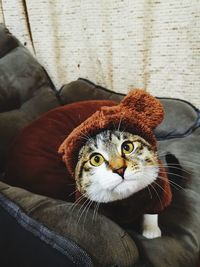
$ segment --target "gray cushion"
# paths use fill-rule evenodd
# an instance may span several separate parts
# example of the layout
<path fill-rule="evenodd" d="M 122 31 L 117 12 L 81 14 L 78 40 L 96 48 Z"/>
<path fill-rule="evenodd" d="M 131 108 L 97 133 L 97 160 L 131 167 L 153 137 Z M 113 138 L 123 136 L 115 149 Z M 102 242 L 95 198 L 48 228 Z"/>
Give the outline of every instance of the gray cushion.
<path fill-rule="evenodd" d="M 138 260 L 138 251 L 134 242 L 126 232 L 110 220 L 100 215 L 94 216 L 93 212 L 89 211 L 86 215 L 81 216 L 80 210 L 80 206 L 73 208 L 73 204 L 64 202 L 33 194 L 25 190 L 12 187 L 0 182 L 0 214 L 2 209 L 6 210 L 16 221 L 19 224 L 28 231 L 39 238 L 44 242 L 58 250 L 59 254 L 64 254 L 64 251 L 68 251 L 66 257 L 66 261 L 70 253 L 77 263 L 81 256 L 82 258 L 82 263 L 73 266 L 112 266 L 117 263 L 120 266 L 131 266 Z M 75 244 L 79 244 L 79 249 L 73 250 L 71 249 L 72 245 L 75 246 Z M 10 256 L 13 252 L 12 249 L 8 248 L 6 253 Z M 91 265 L 85 265 L 83 264 L 86 261 L 94 264 Z M 80 247 L 84 248 L 87 254 L 84 254 Z M 92 260 L 88 261 L 90 257 L 86 255 L 91 255 Z M 17 206 L 12 204 L 17 202 Z M 6 231 L 6 224 L 5 227 L 4 231 Z M 31 242 L 29 244 L 31 247 Z M 26 255 L 24 257 L 26 260 Z"/>
<path fill-rule="evenodd" d="M 11 35 L 4 25 L 0 24 L 0 100 L 0 171 L 3 170 L 8 150 L 16 135 L 21 129 L 41 114 L 59 105 L 55 90 L 48 76 L 43 68 L 25 47 L 24 48 L 15 37 Z"/>

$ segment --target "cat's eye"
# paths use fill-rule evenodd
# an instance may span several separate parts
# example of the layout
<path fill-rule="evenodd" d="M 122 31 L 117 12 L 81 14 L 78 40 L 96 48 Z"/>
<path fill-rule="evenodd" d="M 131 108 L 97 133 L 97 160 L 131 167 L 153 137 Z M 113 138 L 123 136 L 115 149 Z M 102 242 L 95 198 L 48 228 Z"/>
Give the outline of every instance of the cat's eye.
<path fill-rule="evenodd" d="M 90 160 L 90 164 L 96 167 L 97 167 L 103 164 L 104 160 L 105 161 L 103 156 L 101 154 L 97 153 L 93 154 L 92 153 Z"/>
<path fill-rule="evenodd" d="M 123 154 L 130 154 L 134 149 L 134 144 L 133 143 L 129 141 L 125 141 L 122 145 L 121 147 L 122 153 Z"/>

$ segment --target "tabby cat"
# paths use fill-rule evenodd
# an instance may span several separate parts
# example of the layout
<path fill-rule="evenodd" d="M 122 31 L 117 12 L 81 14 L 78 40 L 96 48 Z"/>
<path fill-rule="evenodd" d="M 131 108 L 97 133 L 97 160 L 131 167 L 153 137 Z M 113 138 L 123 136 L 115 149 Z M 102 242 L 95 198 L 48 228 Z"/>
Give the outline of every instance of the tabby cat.
<path fill-rule="evenodd" d="M 80 193 L 92 201 L 104 204 L 122 200 L 127 198 L 139 191 L 145 188 L 157 179 L 159 171 L 159 164 L 157 154 L 152 148 L 150 144 L 141 137 L 130 133 L 117 130 L 107 130 L 97 134 L 94 138 L 89 138 L 85 144 L 81 149 L 79 153 L 79 159 L 76 166 L 75 175 L 77 187 Z M 144 214 L 143 227 L 143 235 L 149 238 L 153 238 L 161 236 L 161 232 L 158 223 L 158 214 Z"/>

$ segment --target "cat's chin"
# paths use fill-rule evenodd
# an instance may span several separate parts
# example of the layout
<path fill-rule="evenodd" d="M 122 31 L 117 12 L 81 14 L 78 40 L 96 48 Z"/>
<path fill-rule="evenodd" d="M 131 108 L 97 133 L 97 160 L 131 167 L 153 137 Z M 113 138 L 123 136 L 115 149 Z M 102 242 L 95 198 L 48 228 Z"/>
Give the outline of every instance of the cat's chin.
<path fill-rule="evenodd" d="M 104 187 L 104 188 L 95 183 L 91 186 L 87 193 L 88 198 L 95 202 L 106 203 L 115 201 L 125 199 L 145 188 L 155 181 L 157 178 L 158 172 L 158 168 L 151 168 L 151 170 L 148 170 L 148 173 L 144 171 L 145 172 L 141 172 L 134 175 L 130 178 L 130 175 L 125 176 L 125 178 L 117 181 L 111 185 L 110 187 L 111 183 L 109 183 L 109 187 Z"/>
<path fill-rule="evenodd" d="M 122 182 L 117 185 L 111 190 L 102 190 L 94 195 L 94 194 L 87 196 L 93 201 L 102 203 L 106 203 L 115 201 L 125 199 L 129 197 L 134 194 L 143 189 L 153 182 L 155 179 L 156 181 L 156 176 L 152 181 L 147 184 L 141 183 L 135 180 L 122 180 Z"/>
<path fill-rule="evenodd" d="M 107 198 L 110 199 L 106 202 L 116 201 L 117 200 L 121 200 L 129 197 L 134 194 L 143 189 L 147 186 L 154 181 L 149 182 L 149 184 L 147 184 L 141 183 L 136 180 L 124 180 L 110 192 L 110 197 Z"/>
<path fill-rule="evenodd" d="M 118 200 L 122 199 L 127 198 L 133 194 L 139 191 L 144 188 L 144 184 L 142 187 L 136 180 L 127 180 L 123 179 L 121 183 L 116 186 L 111 192 L 111 199 L 110 201 Z"/>

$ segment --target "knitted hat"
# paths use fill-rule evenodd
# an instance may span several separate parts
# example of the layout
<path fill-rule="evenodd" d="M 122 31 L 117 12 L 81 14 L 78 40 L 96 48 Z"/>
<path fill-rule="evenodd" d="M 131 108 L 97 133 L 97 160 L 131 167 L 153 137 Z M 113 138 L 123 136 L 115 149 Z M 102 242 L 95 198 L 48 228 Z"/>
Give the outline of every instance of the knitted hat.
<path fill-rule="evenodd" d="M 61 154 L 69 172 L 73 177 L 78 158 L 79 151 L 86 141 L 85 135 L 86 136 L 92 137 L 101 132 L 105 130 L 118 129 L 132 133 L 138 135 L 142 137 L 151 144 L 156 151 L 156 139 L 153 130 L 163 119 L 164 115 L 164 111 L 162 106 L 160 102 L 155 98 L 145 91 L 140 89 L 132 91 L 122 100 L 120 104 L 110 107 L 103 107 L 82 123 L 70 133 L 68 137 L 64 141 L 59 148 L 59 153 Z"/>

